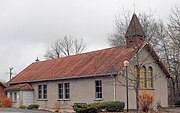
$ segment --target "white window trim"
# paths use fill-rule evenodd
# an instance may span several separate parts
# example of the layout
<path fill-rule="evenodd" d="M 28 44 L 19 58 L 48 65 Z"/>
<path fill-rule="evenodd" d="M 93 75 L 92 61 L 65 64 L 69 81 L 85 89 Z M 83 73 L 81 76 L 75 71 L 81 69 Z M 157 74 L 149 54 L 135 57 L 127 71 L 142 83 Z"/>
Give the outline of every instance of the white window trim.
<path fill-rule="evenodd" d="M 38 95 L 38 100 L 48 100 L 48 85 L 45 83 L 41 84 L 38 84 L 38 89 L 37 87 Z M 44 98 L 44 87 L 42 86 L 46 85 L 46 87 L 47 93 L 46 91 L 47 98 Z M 39 86 L 41 86 L 41 98 L 39 98 Z"/>
<path fill-rule="evenodd" d="M 95 101 L 102 101 L 103 99 L 103 81 L 100 79 L 96 79 L 98 80 L 95 80 L 94 84 L 95 82 Z M 101 81 L 101 86 L 102 90 L 101 94 L 102 92 L 102 98 L 97 98 L 96 95 L 97 91 L 96 93 L 96 81 Z"/>
<path fill-rule="evenodd" d="M 152 87 L 149 87 L 149 80 L 148 80 L 147 81 L 147 88 L 150 89 L 155 89 L 155 85 L 154 74 L 154 70 L 152 66 L 149 66 L 148 65 L 147 78 L 147 79 L 149 79 L 149 68 L 151 67 L 152 69 Z"/>
<path fill-rule="evenodd" d="M 61 100 L 69 101 L 71 98 L 71 84 L 68 82 L 60 82 L 62 83 L 58 83 L 58 100 L 62 101 Z M 69 98 L 65 98 L 65 94 L 66 96 L 65 91 L 65 84 L 68 83 L 69 85 Z M 59 98 L 59 84 L 63 84 L 63 98 Z"/>

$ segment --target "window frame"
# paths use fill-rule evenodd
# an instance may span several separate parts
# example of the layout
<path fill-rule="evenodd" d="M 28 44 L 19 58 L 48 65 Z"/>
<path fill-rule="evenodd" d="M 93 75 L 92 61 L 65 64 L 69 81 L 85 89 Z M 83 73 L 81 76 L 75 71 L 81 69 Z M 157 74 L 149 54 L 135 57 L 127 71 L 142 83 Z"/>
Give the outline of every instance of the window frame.
<path fill-rule="evenodd" d="M 59 83 L 58 86 L 58 99 L 64 99 L 64 93 L 63 95 L 64 91 L 64 84 L 63 83 Z M 61 88 L 60 86 L 61 84 Z"/>
<path fill-rule="evenodd" d="M 38 86 L 38 99 L 43 99 L 42 96 L 42 85 L 40 83 Z"/>
<path fill-rule="evenodd" d="M 135 80 L 133 82 L 135 86 L 136 84 L 137 80 L 136 82 L 138 73 L 138 69 L 137 65 L 134 66 L 134 70 L 133 79 L 131 80 Z"/>
<path fill-rule="evenodd" d="M 43 94 L 42 92 L 43 96 L 43 99 L 47 99 L 47 84 L 43 84 L 42 87 L 43 85 L 42 89 L 44 90 L 42 90 Z"/>
<path fill-rule="evenodd" d="M 71 98 L 71 92 L 70 87 L 71 87 L 69 82 L 64 82 L 66 83 L 58 83 L 58 100 L 70 100 Z M 61 87 L 60 88 L 60 86 L 61 86 Z M 61 95 L 61 96 L 60 97 L 60 95 Z"/>
<path fill-rule="evenodd" d="M 151 66 L 147 66 L 147 69 L 145 65 L 143 65 L 140 69 L 140 82 L 139 86 L 140 84 L 140 89 L 143 89 L 141 90 L 146 89 L 150 89 L 148 90 L 154 89 L 155 84 L 154 86 L 153 70 L 153 67 Z M 134 71 L 133 75 L 134 85 L 136 85 L 137 71 L 137 65 L 134 66 Z M 151 71 L 152 76 L 151 74 L 152 77 L 149 77 L 150 73 L 150 67 L 152 72 Z M 144 68 L 143 75 L 142 73 L 142 69 Z M 143 82 L 145 87 L 142 86 L 142 82 Z M 151 83 L 151 87 L 150 85 Z"/>
<path fill-rule="evenodd" d="M 70 99 L 70 84 L 68 83 L 64 83 L 64 98 L 66 99 Z M 67 86 L 66 87 L 66 85 L 67 85 Z"/>
<path fill-rule="evenodd" d="M 38 100 L 47 100 L 48 98 L 48 85 L 46 84 L 38 84 Z"/>
<path fill-rule="evenodd" d="M 102 100 L 103 98 L 103 93 L 102 80 L 95 80 L 95 100 Z M 97 85 L 97 82 L 101 82 L 99 83 Z M 97 90 L 97 88 L 98 88 L 98 89 Z"/>
<path fill-rule="evenodd" d="M 17 102 L 17 92 L 12 93 L 14 94 L 13 97 L 13 102 Z"/>
<path fill-rule="evenodd" d="M 150 65 L 148 68 L 148 80 L 147 87 L 153 89 L 154 87 L 153 73 L 153 69 Z"/>
<path fill-rule="evenodd" d="M 13 99 L 13 92 L 10 92 L 9 95 L 10 98 Z"/>
<path fill-rule="evenodd" d="M 147 71 L 145 66 L 142 66 L 140 70 L 140 85 L 142 89 L 147 89 L 147 73 L 146 75 Z"/>

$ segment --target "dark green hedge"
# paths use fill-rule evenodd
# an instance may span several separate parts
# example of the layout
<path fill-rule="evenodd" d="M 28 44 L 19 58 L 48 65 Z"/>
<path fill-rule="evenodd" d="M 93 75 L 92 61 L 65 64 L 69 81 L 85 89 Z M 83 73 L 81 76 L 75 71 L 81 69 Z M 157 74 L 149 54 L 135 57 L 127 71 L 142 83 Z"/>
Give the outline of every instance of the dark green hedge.
<path fill-rule="evenodd" d="M 97 113 L 103 110 L 105 111 L 116 112 L 123 111 L 123 110 L 125 106 L 124 102 L 116 101 L 111 101 L 109 102 L 103 102 L 88 104 L 75 103 L 73 107 L 74 111 L 76 111 L 78 113 Z"/>
<path fill-rule="evenodd" d="M 175 105 L 178 107 L 180 107 L 180 101 L 175 101 Z"/>
<path fill-rule="evenodd" d="M 27 107 L 29 109 L 38 109 L 39 107 L 40 106 L 36 104 L 32 104 Z"/>
<path fill-rule="evenodd" d="M 104 104 L 103 108 L 107 111 L 114 112 L 124 111 L 123 110 L 125 106 L 125 103 L 123 102 L 116 101 L 114 102 L 106 102 L 102 103 Z"/>

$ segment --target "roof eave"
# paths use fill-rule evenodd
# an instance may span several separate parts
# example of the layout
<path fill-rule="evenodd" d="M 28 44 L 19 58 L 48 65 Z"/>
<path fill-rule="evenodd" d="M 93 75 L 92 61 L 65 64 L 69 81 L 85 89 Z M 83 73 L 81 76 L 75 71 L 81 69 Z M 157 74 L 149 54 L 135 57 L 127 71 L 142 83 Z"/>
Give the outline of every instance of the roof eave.
<path fill-rule="evenodd" d="M 169 78 L 173 76 L 169 70 L 168 69 L 166 65 L 165 66 L 165 62 L 162 61 L 156 52 L 152 47 L 151 44 L 147 44 L 147 50 L 152 52 L 152 54 L 155 58 L 156 61 L 157 59 L 157 63 L 161 68 L 162 66 L 162 71 L 166 74 L 166 78 Z"/>
<path fill-rule="evenodd" d="M 116 75 L 116 73 L 108 73 L 104 74 L 92 75 L 86 75 L 73 77 L 69 77 L 57 78 L 49 79 L 37 80 L 27 81 L 13 82 L 9 82 L 10 85 L 15 84 L 28 83 L 42 82 L 51 81 L 65 80 L 78 79 L 89 78 L 100 77 L 104 77 L 109 76 Z"/>
<path fill-rule="evenodd" d="M 8 91 L 34 91 L 34 89 L 19 89 L 15 88 L 17 89 L 5 89 L 6 93 Z"/>

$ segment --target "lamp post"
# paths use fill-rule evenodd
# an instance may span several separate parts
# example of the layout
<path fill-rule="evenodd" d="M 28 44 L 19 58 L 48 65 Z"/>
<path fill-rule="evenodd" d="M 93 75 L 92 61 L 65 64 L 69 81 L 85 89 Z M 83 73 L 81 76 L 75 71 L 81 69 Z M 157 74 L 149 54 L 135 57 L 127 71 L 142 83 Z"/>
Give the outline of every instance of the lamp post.
<path fill-rule="evenodd" d="M 9 67 L 10 73 L 10 80 L 11 80 L 13 67 Z"/>
<path fill-rule="evenodd" d="M 128 68 L 129 62 L 128 61 L 124 61 L 124 66 L 126 70 L 126 89 L 127 101 L 127 113 L 129 111 L 128 100 L 128 71 L 127 66 Z"/>

